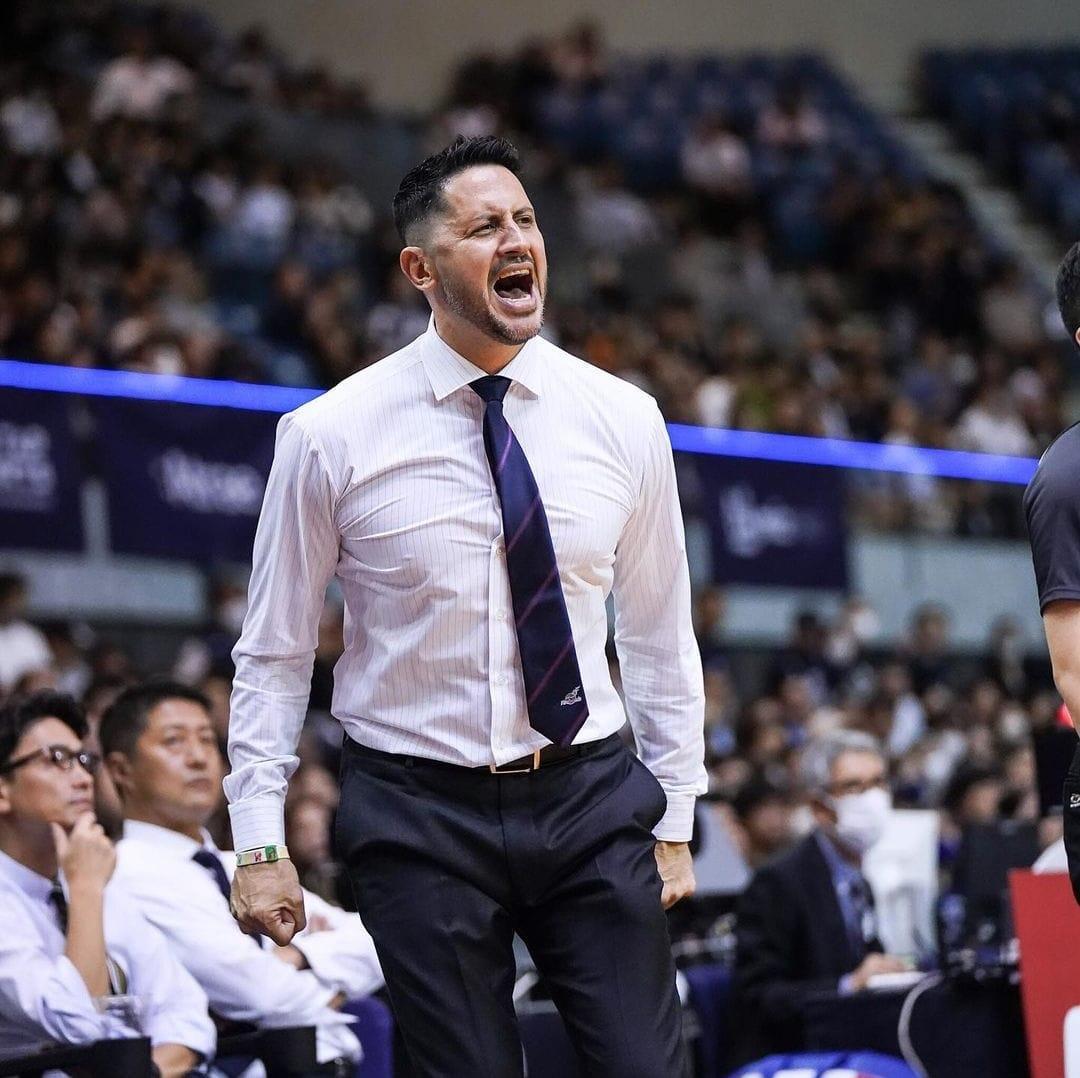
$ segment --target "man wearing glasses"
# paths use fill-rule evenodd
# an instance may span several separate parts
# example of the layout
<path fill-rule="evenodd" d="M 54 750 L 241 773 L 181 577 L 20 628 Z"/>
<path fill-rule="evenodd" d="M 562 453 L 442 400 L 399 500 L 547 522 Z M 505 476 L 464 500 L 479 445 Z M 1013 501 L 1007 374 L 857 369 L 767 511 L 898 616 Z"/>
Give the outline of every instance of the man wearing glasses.
<path fill-rule="evenodd" d="M 116 852 L 93 816 L 93 773 L 100 760 L 81 744 L 88 730 L 82 711 L 70 696 L 44 691 L 0 709 L 0 904 L 5 928 L 0 934 L 0 1057 L 18 1055 L 57 1043 L 83 1044 L 114 1037 L 149 1036 L 154 1060 L 164 1078 L 184 1075 L 214 1054 L 215 1034 L 202 989 L 172 956 L 163 937 L 144 919 L 132 901 L 111 881 Z"/>
<path fill-rule="evenodd" d="M 739 902 L 737 927 L 736 994 L 740 1006 L 738 1062 L 746 1062 L 772 1053 L 800 1050 L 802 1004 L 811 994 L 833 991 L 848 993 L 864 990 L 871 976 L 910 969 L 905 960 L 884 953 L 878 937 L 872 892 L 861 872 L 862 857 L 881 838 L 892 810 L 885 762 L 877 740 L 863 732 L 840 730 L 809 743 L 801 758 L 801 777 L 816 827 L 788 852 L 758 870 Z"/>

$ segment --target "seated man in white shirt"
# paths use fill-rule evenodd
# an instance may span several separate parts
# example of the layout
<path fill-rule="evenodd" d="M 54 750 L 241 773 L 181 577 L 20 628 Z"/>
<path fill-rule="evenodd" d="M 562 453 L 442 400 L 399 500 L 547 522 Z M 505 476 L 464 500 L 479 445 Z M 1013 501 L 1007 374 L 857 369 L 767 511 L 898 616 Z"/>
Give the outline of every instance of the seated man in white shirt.
<path fill-rule="evenodd" d="M 231 915 L 228 899 L 229 883 L 235 864 L 234 855 L 217 850 L 204 826 L 221 802 L 224 765 L 205 697 L 178 683 L 153 682 L 125 689 L 105 713 L 100 728 L 101 745 L 124 808 L 124 837 L 118 844 L 118 875 L 142 906 L 143 912 L 169 939 L 177 956 L 203 987 L 217 1017 L 267 1027 L 315 1025 L 319 1063 L 360 1057 L 359 1045 L 339 1008 L 346 999 L 366 996 L 384 983 L 372 941 L 356 914 L 348 914 L 307 892 L 308 928 L 285 947 L 245 934 Z"/>
<path fill-rule="evenodd" d="M 87 1044 L 106 1038 L 148 1036 L 155 1062 L 165 1078 L 183 1075 L 214 1054 L 215 1034 L 203 991 L 175 958 L 159 932 L 148 923 L 114 876 L 116 852 L 93 815 L 93 772 L 99 759 L 83 747 L 87 726 L 81 709 L 70 696 L 44 691 L 0 710 L 0 961 L 0 1056 L 15 1056 L 58 1044 Z"/>

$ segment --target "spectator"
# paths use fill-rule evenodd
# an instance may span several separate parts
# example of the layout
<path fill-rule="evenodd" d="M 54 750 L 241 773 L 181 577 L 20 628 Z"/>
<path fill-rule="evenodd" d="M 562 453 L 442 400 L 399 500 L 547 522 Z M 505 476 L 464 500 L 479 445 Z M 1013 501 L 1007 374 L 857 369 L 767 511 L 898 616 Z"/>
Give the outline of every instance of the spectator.
<path fill-rule="evenodd" d="M 748 1061 L 772 1053 L 801 1049 L 801 1005 L 812 993 L 824 991 L 857 992 L 866 988 L 871 976 L 908 968 L 902 959 L 884 954 L 877 933 L 872 894 L 860 870 L 862 856 L 881 838 L 890 810 L 886 764 L 876 740 L 864 734 L 844 730 L 812 743 L 804 752 L 802 763 L 803 780 L 817 827 L 788 853 L 758 870 L 738 903 L 736 987 L 739 1003 L 739 1060 Z"/>
<path fill-rule="evenodd" d="M 51 669 L 52 654 L 44 633 L 24 619 L 28 594 L 25 579 L 17 573 L 0 573 L 0 695 L 10 690 L 27 673 Z"/>
<path fill-rule="evenodd" d="M 118 875 L 168 940 L 174 952 L 205 990 L 213 1011 L 219 1018 L 265 1026 L 315 1025 L 319 1063 L 359 1057 L 359 1045 L 338 1010 L 346 999 L 365 995 L 381 986 L 382 978 L 372 941 L 355 914 L 347 914 L 310 893 L 304 894 L 309 926 L 284 948 L 244 935 L 229 911 L 228 889 L 235 858 L 217 848 L 204 828 L 220 803 L 224 767 L 205 697 L 179 683 L 151 682 L 129 688 L 116 699 L 102 720 L 101 739 L 110 771 L 121 797 L 125 815 L 125 836 L 118 846 Z"/>
<path fill-rule="evenodd" d="M 145 28 L 134 28 L 129 35 L 128 51 L 104 67 L 94 92 L 91 111 L 95 120 L 104 121 L 116 116 L 134 120 L 153 121 L 161 118 L 169 104 L 176 98 L 193 91 L 194 81 L 191 72 L 172 57 L 154 53 L 151 36 Z"/>
<path fill-rule="evenodd" d="M 689 186 L 703 195 L 700 205 L 704 222 L 710 230 L 726 235 L 739 225 L 751 207 L 753 196 L 750 153 L 744 140 L 733 131 L 722 115 L 714 114 L 702 119 L 683 143 L 681 154 L 682 175 Z"/>
<path fill-rule="evenodd" d="M 84 1044 L 111 1037 L 150 1036 L 154 1061 L 164 1078 L 178 1078 L 214 1053 L 215 1037 L 202 990 L 170 953 L 164 939 L 145 919 L 113 874 L 116 857 L 112 844 L 93 819 L 93 774 L 99 759 L 83 747 L 88 726 L 75 700 L 57 693 L 41 693 L 0 711 L 0 885 L 5 921 L 0 943 L 0 1055 L 20 1054 L 49 1043 Z M 138 1021 L 108 1001 L 133 996 L 140 1011 Z"/>
<path fill-rule="evenodd" d="M 781 790 L 762 779 L 754 778 L 747 782 L 735 797 L 732 805 L 739 827 L 740 849 L 748 866 L 754 871 L 787 849 L 794 839 L 792 807 L 788 798 Z"/>

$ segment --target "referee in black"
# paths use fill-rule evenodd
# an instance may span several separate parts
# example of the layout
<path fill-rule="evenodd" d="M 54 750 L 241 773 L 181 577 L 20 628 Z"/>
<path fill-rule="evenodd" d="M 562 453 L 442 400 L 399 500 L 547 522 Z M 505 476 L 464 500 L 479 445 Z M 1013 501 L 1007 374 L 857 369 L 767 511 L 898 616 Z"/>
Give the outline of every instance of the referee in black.
<path fill-rule="evenodd" d="M 1075 725 L 1080 719 L 1080 423 L 1067 428 L 1046 450 L 1026 491 L 1024 502 L 1041 610 L 1055 682 Z M 1065 842 L 1074 893 L 1080 903 L 1080 746 L 1079 742 L 1064 784 L 1063 801 Z M 1062 320 L 1072 340 L 1080 346 L 1080 241 L 1069 248 L 1056 277 L 1056 297 Z"/>

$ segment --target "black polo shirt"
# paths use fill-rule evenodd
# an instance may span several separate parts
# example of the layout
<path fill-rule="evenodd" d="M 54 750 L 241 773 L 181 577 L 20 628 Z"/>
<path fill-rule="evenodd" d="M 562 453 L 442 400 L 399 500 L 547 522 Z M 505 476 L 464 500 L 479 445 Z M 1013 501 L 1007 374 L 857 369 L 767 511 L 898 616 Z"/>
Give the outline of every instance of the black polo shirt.
<path fill-rule="evenodd" d="M 1041 611 L 1056 600 L 1069 599 L 1080 600 L 1080 424 L 1076 424 L 1062 433 L 1043 454 L 1035 474 L 1026 489 L 1023 502 L 1026 516 Z"/>
<path fill-rule="evenodd" d="M 1025 492 L 1024 502 L 1041 610 L 1057 600 L 1080 600 L 1080 423 L 1065 430 L 1045 452 L 1034 475 Z M 1064 837 L 1071 882 L 1075 897 L 1080 903 L 1080 744 L 1076 748 L 1063 788 Z"/>

